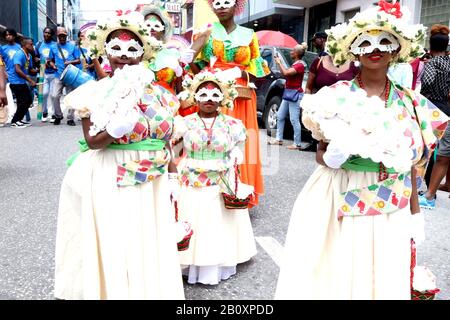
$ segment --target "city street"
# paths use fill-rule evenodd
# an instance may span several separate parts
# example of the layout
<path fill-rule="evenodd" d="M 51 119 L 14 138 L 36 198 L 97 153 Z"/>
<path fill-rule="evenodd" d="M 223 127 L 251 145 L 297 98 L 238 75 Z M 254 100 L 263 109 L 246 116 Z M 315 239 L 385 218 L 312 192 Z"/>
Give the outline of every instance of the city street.
<path fill-rule="evenodd" d="M 0 247 L 0 299 L 53 299 L 54 273 L 54 253 L 59 192 L 61 183 L 66 170 L 65 160 L 73 153 L 77 151 L 77 141 L 82 137 L 80 121 L 76 127 L 67 126 L 65 120 L 58 126 L 36 121 L 34 109 L 32 126 L 26 129 L 0 128 Z M 195 300 L 236 299 L 240 300 L 273 299 L 279 270 L 278 264 L 288 225 L 293 204 L 299 192 L 316 166 L 314 152 L 288 151 L 285 146 L 267 146 L 267 138 L 265 130 L 260 130 L 264 165 L 266 194 L 261 199 L 260 206 L 250 212 L 258 247 L 258 254 L 249 262 L 239 266 L 237 275 L 215 286 L 191 285 L 185 284 L 186 299 Z M 438 193 L 437 211 L 425 211 L 427 240 L 418 250 L 418 263 L 429 267 L 437 277 L 438 287 L 442 290 L 437 299 L 450 299 L 450 240 L 448 236 L 450 228 L 450 200 L 447 193 Z"/>

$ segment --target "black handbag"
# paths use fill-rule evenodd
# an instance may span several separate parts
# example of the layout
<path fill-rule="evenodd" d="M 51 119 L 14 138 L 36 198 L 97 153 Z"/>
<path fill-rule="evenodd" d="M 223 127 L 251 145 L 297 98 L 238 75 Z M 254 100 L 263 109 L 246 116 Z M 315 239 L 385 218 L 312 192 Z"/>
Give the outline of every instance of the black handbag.
<path fill-rule="evenodd" d="M 283 94 L 282 99 L 291 102 L 297 102 L 299 99 L 300 93 L 298 90 L 294 89 L 289 89 L 285 88 Z"/>

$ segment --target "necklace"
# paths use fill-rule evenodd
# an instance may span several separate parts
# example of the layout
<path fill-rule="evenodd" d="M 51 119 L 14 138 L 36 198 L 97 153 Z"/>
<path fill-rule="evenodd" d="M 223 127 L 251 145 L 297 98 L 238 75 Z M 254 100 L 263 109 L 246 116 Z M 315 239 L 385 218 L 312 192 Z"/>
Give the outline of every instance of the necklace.
<path fill-rule="evenodd" d="M 379 95 L 380 99 L 384 92 L 385 104 L 385 108 L 387 108 L 387 105 L 390 93 L 390 82 L 388 78 L 386 76 L 386 83 L 383 90 Z M 378 179 L 380 182 L 385 180 L 388 179 L 389 175 L 386 168 L 382 162 L 380 162 L 379 165 L 379 174 Z M 360 72 L 357 76 L 357 80 L 360 88 L 364 90 L 365 90 L 365 87 L 363 83 L 361 77 L 361 76 Z"/>
<path fill-rule="evenodd" d="M 26 60 L 24 68 L 27 70 L 28 70 L 30 62 L 30 58 L 29 53 L 28 54 L 25 50 L 24 51 L 22 47 L 21 49 L 24 54 L 25 54 Z"/>
<path fill-rule="evenodd" d="M 341 73 L 340 72 L 340 68 L 339 70 L 340 66 L 337 66 L 338 70 L 339 69 L 336 73 L 336 78 L 338 78 Z"/>
<path fill-rule="evenodd" d="M 219 113 L 217 112 L 210 127 L 211 128 L 207 128 L 206 124 L 200 115 L 197 113 L 204 126 L 204 130 L 208 131 L 207 132 L 207 145 L 208 147 L 211 143 L 212 135 L 212 130 L 214 126 L 214 124 Z"/>
<path fill-rule="evenodd" d="M 382 92 L 378 95 L 381 99 L 384 93 L 385 95 L 384 94 L 385 101 L 385 107 L 387 107 L 387 103 L 389 98 L 390 90 L 390 82 L 388 78 L 386 76 L 386 80 L 385 85 Z M 360 73 L 357 75 L 357 79 L 359 87 L 364 90 L 366 89 L 364 84 L 363 83 L 361 78 L 361 74 Z"/>

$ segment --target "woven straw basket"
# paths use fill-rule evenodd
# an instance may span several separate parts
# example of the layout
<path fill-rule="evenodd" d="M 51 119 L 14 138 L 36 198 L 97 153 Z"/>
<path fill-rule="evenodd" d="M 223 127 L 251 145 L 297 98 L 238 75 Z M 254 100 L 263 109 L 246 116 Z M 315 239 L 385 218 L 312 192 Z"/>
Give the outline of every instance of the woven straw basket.
<path fill-rule="evenodd" d="M 434 300 L 435 296 L 441 290 L 437 289 L 431 290 L 427 290 L 423 292 L 413 289 L 414 267 L 415 269 L 416 263 L 416 248 L 413 240 L 411 240 L 411 276 L 410 280 L 411 294 L 411 300 Z"/>
<path fill-rule="evenodd" d="M 238 176 L 239 172 L 238 171 L 237 160 L 236 158 L 234 166 L 235 176 L 235 187 L 234 194 L 231 194 L 222 192 L 225 207 L 228 209 L 247 209 L 251 199 L 251 195 L 248 195 L 245 199 L 241 199 L 236 196 L 238 191 Z"/>

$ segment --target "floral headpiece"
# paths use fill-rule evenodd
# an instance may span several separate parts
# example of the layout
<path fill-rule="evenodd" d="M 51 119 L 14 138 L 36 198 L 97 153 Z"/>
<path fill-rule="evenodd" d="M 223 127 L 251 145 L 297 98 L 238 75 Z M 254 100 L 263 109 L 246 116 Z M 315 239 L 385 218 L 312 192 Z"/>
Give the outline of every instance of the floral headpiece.
<path fill-rule="evenodd" d="M 221 103 L 221 106 L 226 108 L 233 109 L 234 105 L 234 100 L 238 95 L 236 88 L 236 80 L 222 77 L 221 78 L 220 69 L 207 69 L 195 75 L 193 79 L 187 76 L 183 82 L 183 86 L 184 90 L 178 95 L 178 99 L 186 101 L 187 105 L 190 106 L 197 104 L 195 100 L 195 96 L 200 85 L 206 82 L 212 82 L 218 85 L 220 90 L 224 97 Z"/>
<path fill-rule="evenodd" d="M 143 16 L 145 20 L 146 15 L 153 14 L 157 16 L 161 19 L 163 23 L 165 28 L 164 31 L 164 37 L 163 41 L 166 42 L 170 39 L 173 34 L 174 28 L 172 20 L 170 16 L 167 11 L 163 7 L 156 5 L 138 5 L 137 9 L 138 13 L 139 11 Z"/>
<path fill-rule="evenodd" d="M 236 16 L 241 14 L 244 12 L 246 3 L 247 3 L 247 0 L 235 0 L 235 14 Z M 217 0 L 208 0 L 208 2 L 211 8 L 213 7 L 214 3 Z"/>
<path fill-rule="evenodd" d="M 335 65 L 341 65 L 348 61 L 355 60 L 356 56 L 349 51 L 352 44 L 362 33 L 373 30 L 385 31 L 393 35 L 398 41 L 400 45 L 400 50 L 395 57 L 395 62 L 407 62 L 424 54 L 424 44 L 426 32 L 426 28 L 420 24 L 413 25 L 408 23 L 408 18 L 411 12 L 406 8 L 401 8 L 399 2 L 389 3 L 381 0 L 376 7 L 368 9 L 355 15 L 348 23 L 340 24 L 326 31 L 328 35 L 327 46 L 327 51 L 332 55 Z"/>
<path fill-rule="evenodd" d="M 144 50 L 143 60 L 149 60 L 153 59 L 158 51 L 162 49 L 162 42 L 150 36 L 150 33 L 144 24 L 144 19 L 141 13 L 135 12 L 118 10 L 116 16 L 110 18 L 104 21 L 98 22 L 95 28 L 88 31 L 82 44 L 86 48 L 89 50 L 90 56 L 95 57 L 106 55 L 106 42 L 108 35 L 117 30 L 122 29 L 131 31 L 140 39 L 143 44 Z"/>

